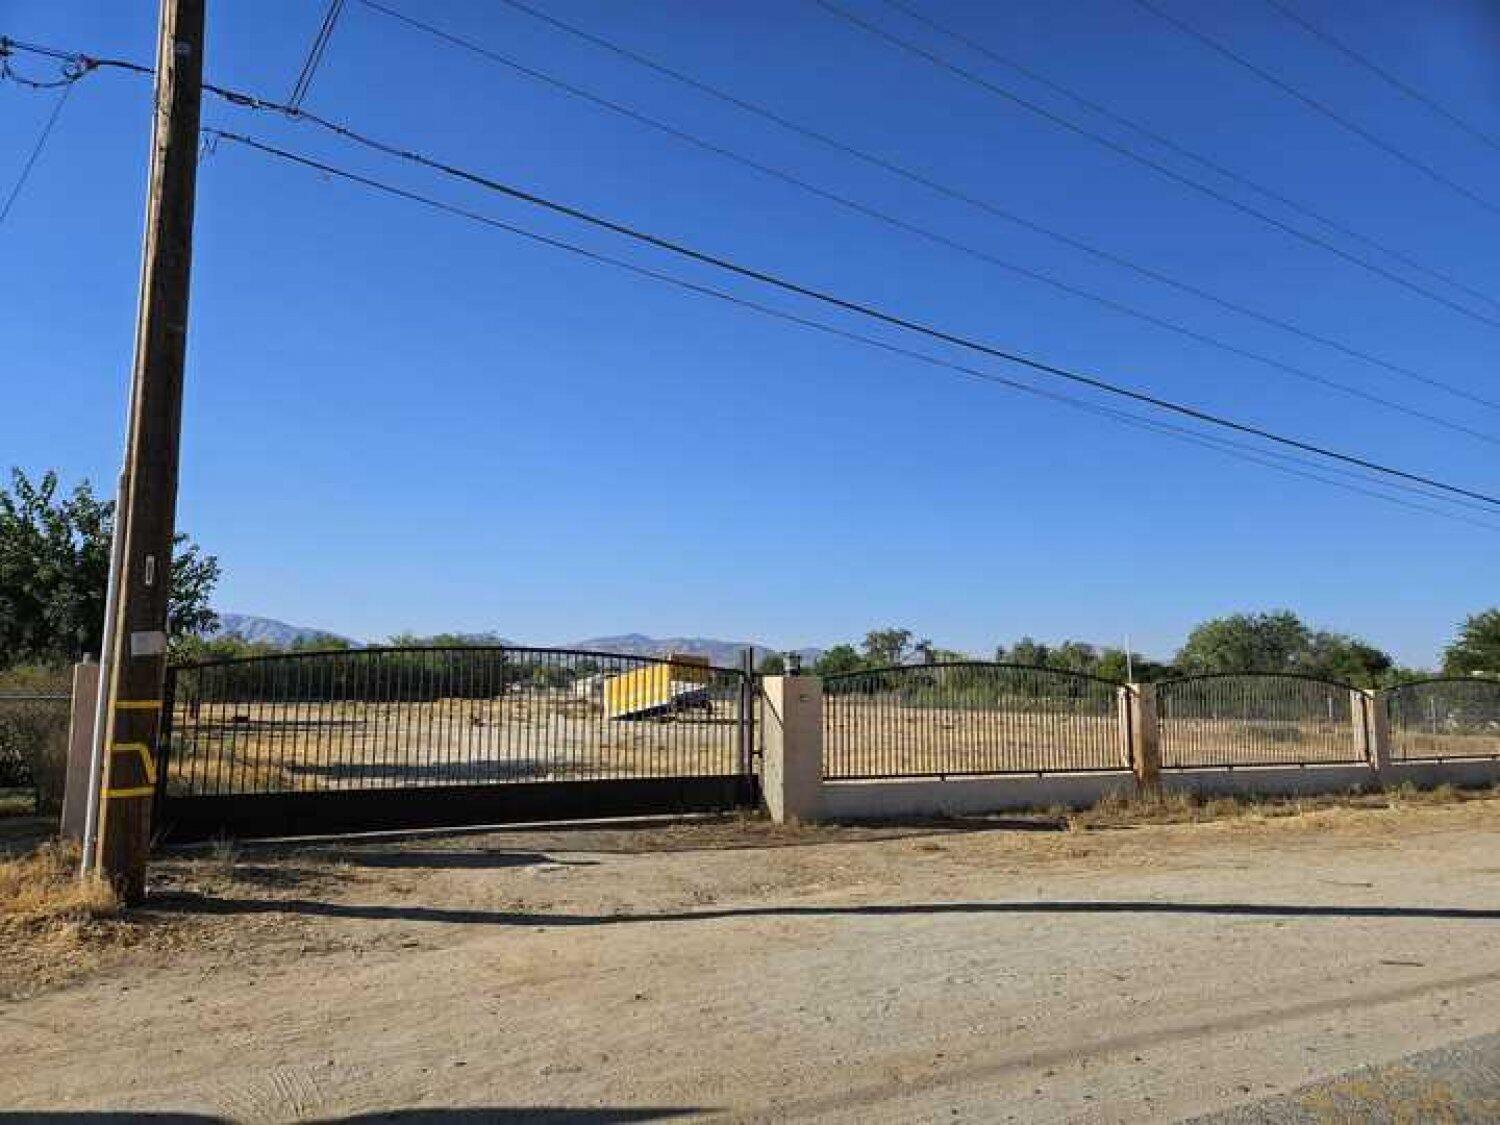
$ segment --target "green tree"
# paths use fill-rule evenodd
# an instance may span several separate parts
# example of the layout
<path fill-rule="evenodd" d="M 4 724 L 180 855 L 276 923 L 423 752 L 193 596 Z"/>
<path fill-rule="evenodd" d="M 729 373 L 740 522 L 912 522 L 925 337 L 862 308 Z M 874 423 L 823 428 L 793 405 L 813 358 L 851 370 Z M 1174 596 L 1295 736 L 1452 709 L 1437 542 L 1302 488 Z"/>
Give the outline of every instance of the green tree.
<path fill-rule="evenodd" d="M 1460 627 L 1458 635 L 1445 649 L 1443 657 L 1444 674 L 1464 676 L 1480 673 L 1500 674 L 1500 608 L 1494 608 L 1468 616 Z"/>
<path fill-rule="evenodd" d="M 1066 640 L 1053 647 L 1025 636 L 1008 649 L 1003 645 L 996 648 L 996 661 L 1080 673 L 1121 682 L 1133 676 L 1138 683 L 1162 678 L 1171 672 L 1170 666 L 1146 658 L 1133 651 L 1128 658 L 1124 649 L 1108 646 L 1102 647 L 1081 641 Z"/>
<path fill-rule="evenodd" d="M 1263 672 L 1284 672 L 1297 670 L 1311 643 L 1311 632 L 1295 613 L 1283 610 L 1269 613 L 1236 614 L 1207 621 L 1195 627 L 1177 655 L 1175 663 L 1187 673 L 1258 671 Z"/>
<path fill-rule="evenodd" d="M 866 661 L 851 644 L 836 645 L 824 652 L 814 665 L 813 671 L 820 677 L 825 677 L 858 671 L 867 667 Z"/>
<path fill-rule="evenodd" d="M 98 653 L 101 643 L 114 512 L 114 503 L 96 499 L 89 482 L 83 481 L 69 494 L 60 494 L 57 473 L 48 472 L 35 482 L 19 469 L 12 469 L 10 489 L 0 488 L 0 664 L 27 662 L 68 663 Z M 168 630 L 174 639 L 211 631 L 218 619 L 208 604 L 221 573 L 218 558 L 204 553 L 184 535 L 176 536 L 170 578 Z"/>
<path fill-rule="evenodd" d="M 1114 647 L 1105 647 L 1099 651 L 1093 667 L 1085 670 L 1091 674 L 1102 678 L 1119 681 L 1125 681 L 1133 676 L 1139 676 L 1141 665 L 1146 662 L 1142 661 L 1137 654 L 1132 653 L 1128 660 L 1125 650 Z"/>
<path fill-rule="evenodd" d="M 921 664 L 944 664 L 967 661 L 971 658 L 965 653 L 935 645 L 931 640 L 923 638 L 911 644 L 911 653 Z"/>
<path fill-rule="evenodd" d="M 1100 663 L 1100 652 L 1094 645 L 1078 641 L 1066 640 L 1052 651 L 1047 662 L 1048 666 L 1061 670 L 1090 674 L 1095 674 Z"/>
<path fill-rule="evenodd" d="M 1027 636 L 1022 638 L 1007 650 L 1004 646 L 998 646 L 996 652 L 996 661 L 1029 666 L 1044 667 L 1049 665 L 1051 652 L 1048 646 Z"/>
<path fill-rule="evenodd" d="M 902 628 L 886 628 L 868 631 L 864 643 L 864 658 L 872 667 L 902 665 L 914 651 L 912 630 Z M 922 640 L 921 645 L 931 644 Z"/>
<path fill-rule="evenodd" d="M 761 674 L 766 675 L 783 675 L 787 666 L 784 656 L 777 652 L 770 652 L 760 660 L 757 671 Z"/>
<path fill-rule="evenodd" d="M 1138 683 L 1153 682 L 1175 674 L 1176 670 L 1172 665 L 1150 659 L 1132 650 L 1128 659 L 1124 648 L 1107 647 L 1100 650 L 1097 663 L 1091 671 L 1096 676 L 1121 682 L 1131 680 Z"/>
<path fill-rule="evenodd" d="M 1312 634 L 1301 670 L 1314 675 L 1354 683 L 1360 686 L 1371 686 L 1383 682 L 1386 676 L 1394 667 L 1394 661 L 1389 654 L 1357 638 L 1340 633 L 1319 631 Z"/>
<path fill-rule="evenodd" d="M 1383 682 L 1395 665 L 1391 656 L 1375 646 L 1348 634 L 1312 630 L 1289 610 L 1268 613 L 1238 614 L 1205 622 L 1192 631 L 1175 661 L 1184 672 L 1281 672 L 1300 673 L 1368 685 Z"/>
<path fill-rule="evenodd" d="M 933 645 L 929 642 L 923 642 L 919 649 L 920 654 L 925 663 L 938 664 L 946 664 L 967 662 L 973 659 L 968 653 Z"/>
<path fill-rule="evenodd" d="M 200 662 L 271 655 L 281 651 L 277 646 L 264 642 L 251 642 L 236 634 L 226 634 L 211 637 L 197 636 L 182 637 L 173 643 L 172 652 L 174 659 L 190 662 Z"/>
<path fill-rule="evenodd" d="M 499 638 L 489 634 L 466 634 L 447 632 L 429 635 L 420 635 L 407 631 L 390 636 L 386 643 L 388 647 L 407 648 L 471 648 L 501 646 L 506 647 Z"/>

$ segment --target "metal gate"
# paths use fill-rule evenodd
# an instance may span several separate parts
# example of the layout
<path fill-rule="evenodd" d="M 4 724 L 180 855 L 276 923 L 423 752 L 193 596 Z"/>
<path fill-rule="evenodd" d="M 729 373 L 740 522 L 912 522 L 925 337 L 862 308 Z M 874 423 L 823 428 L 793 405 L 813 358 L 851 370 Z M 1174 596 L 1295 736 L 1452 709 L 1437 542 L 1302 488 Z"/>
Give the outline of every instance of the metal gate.
<path fill-rule="evenodd" d="M 585 651 L 498 647 L 377 648 L 284 654 L 177 666 L 169 669 L 157 777 L 157 823 L 169 840 L 289 835 L 718 810 L 752 804 L 759 798 L 753 763 L 754 674 L 679 658 L 661 659 Z"/>
<path fill-rule="evenodd" d="M 1348 684 L 1297 673 L 1210 673 L 1161 681 L 1157 684 L 1162 764 L 1163 769 L 1358 764 L 1367 762 L 1367 710 L 1358 690 Z"/>
<path fill-rule="evenodd" d="M 1398 685 L 1384 691 L 1379 705 L 1385 707 L 1395 761 L 1435 761 L 1466 758 L 1500 758 L 1500 681 L 1486 678 L 1437 677 Z"/>
<path fill-rule="evenodd" d="M 824 778 L 834 780 L 1128 770 L 1131 761 L 1130 712 L 1121 683 L 1073 671 L 998 662 L 965 661 L 888 667 L 834 675 L 824 679 Z"/>

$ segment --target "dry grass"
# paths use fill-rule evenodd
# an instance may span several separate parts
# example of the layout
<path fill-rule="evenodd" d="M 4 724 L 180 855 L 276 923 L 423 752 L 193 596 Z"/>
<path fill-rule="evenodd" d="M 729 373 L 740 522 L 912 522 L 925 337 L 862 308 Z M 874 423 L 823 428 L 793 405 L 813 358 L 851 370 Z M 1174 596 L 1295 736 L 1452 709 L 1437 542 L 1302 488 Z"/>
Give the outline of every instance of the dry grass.
<path fill-rule="evenodd" d="M 480 700 L 442 698 L 431 702 L 377 703 L 317 702 L 209 704 L 196 713 L 183 703 L 174 712 L 175 743 L 168 791 L 202 793 L 321 790 L 498 781 L 537 781 L 619 776 L 666 776 L 733 772 L 739 754 L 735 704 L 717 699 L 708 712 L 687 712 L 664 720 L 620 721 L 606 719 L 601 706 L 560 692 L 556 695 Z"/>
<path fill-rule="evenodd" d="M 1244 796 L 1201 796 L 1180 791 L 1126 796 L 1110 794 L 1090 808 L 1076 811 L 1056 810 L 1072 830 L 1084 830 L 1156 824 L 1189 824 L 1248 818 L 1266 820 L 1290 818 L 1336 809 L 1397 809 L 1407 807 L 1431 807 L 1500 799 L 1500 786 L 1476 789 L 1460 789 L 1448 783 L 1428 790 L 1409 784 L 1384 792 L 1334 794 L 1302 797 Z"/>
<path fill-rule="evenodd" d="M 36 802 L 33 791 L 26 789 L 0 789 L 0 817 L 29 817 L 34 815 Z"/>
<path fill-rule="evenodd" d="M 353 881 L 342 865 L 326 863 L 300 867 L 294 864 L 253 865 L 245 862 L 237 843 L 217 842 L 198 859 L 168 858 L 152 860 L 151 894 L 143 908 L 124 908 L 107 882 L 78 879 L 79 852 L 75 843 L 51 839 L 18 856 L 0 859 L 0 1002 L 64 986 L 91 974 L 127 964 L 174 959 L 189 951 L 236 950 L 245 940 L 273 941 L 279 932 L 298 928 L 274 918 L 214 918 L 185 915 L 157 897 L 185 892 L 255 897 L 283 890 L 324 892 Z"/>
<path fill-rule="evenodd" d="M 87 921 L 116 915 L 119 911 L 119 902 L 107 884 L 98 880 L 81 880 L 77 877 L 78 849 L 70 843 L 51 841 L 40 846 L 27 856 L 0 861 L 0 925 L 44 925 L 58 922 Z"/>
<path fill-rule="evenodd" d="M 910 706 L 852 696 L 829 696 L 825 701 L 825 765 L 833 776 L 923 775 L 1127 768 L 1127 748 L 1113 697 L 1078 700 L 1072 707 L 1011 707 Z"/>
<path fill-rule="evenodd" d="M 123 921 L 119 900 L 105 881 L 78 879 L 78 850 L 73 844 L 51 841 L 20 857 L 0 860 L 0 944 L 7 952 L 0 960 L 0 997 L 17 995 L 68 980 L 91 968 L 110 948 L 134 943 L 137 929 Z"/>
<path fill-rule="evenodd" d="M 609 721 L 599 704 L 559 691 L 486 699 L 447 698 L 401 703 L 333 701 L 205 703 L 199 710 L 179 702 L 173 724 L 178 736 L 169 784 L 172 793 L 290 791 L 734 772 L 738 759 L 735 702 L 718 698 L 707 713 L 688 712 L 658 721 Z M 1127 750 L 1114 696 L 1107 693 L 1058 705 L 910 706 L 859 696 L 830 696 L 825 714 L 825 763 L 837 777 L 1127 769 Z M 1164 765 L 1211 760 L 1222 764 L 1348 762 L 1362 758 L 1349 722 L 1229 720 L 1177 717 L 1164 724 Z M 1422 746 L 1433 755 L 1500 753 L 1493 735 Z"/>
<path fill-rule="evenodd" d="M 1494 729 L 1482 728 L 1438 733 L 1396 730 L 1393 734 L 1393 752 L 1396 760 L 1462 758 L 1492 758 L 1500 753 L 1500 737 Z"/>

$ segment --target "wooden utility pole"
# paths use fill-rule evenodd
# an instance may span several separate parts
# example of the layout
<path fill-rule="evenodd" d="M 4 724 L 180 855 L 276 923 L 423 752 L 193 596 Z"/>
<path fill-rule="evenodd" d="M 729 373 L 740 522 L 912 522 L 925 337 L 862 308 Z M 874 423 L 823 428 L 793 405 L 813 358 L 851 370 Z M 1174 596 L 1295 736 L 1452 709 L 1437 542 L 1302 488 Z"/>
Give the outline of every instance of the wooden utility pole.
<path fill-rule="evenodd" d="M 161 0 L 150 169 L 122 510 L 116 512 L 115 534 L 125 536 L 110 667 L 97 865 L 127 903 L 144 896 L 146 858 L 150 843 L 152 801 L 156 786 L 154 758 L 161 721 L 166 660 L 168 603 L 173 547 L 200 113 L 205 0 Z"/>

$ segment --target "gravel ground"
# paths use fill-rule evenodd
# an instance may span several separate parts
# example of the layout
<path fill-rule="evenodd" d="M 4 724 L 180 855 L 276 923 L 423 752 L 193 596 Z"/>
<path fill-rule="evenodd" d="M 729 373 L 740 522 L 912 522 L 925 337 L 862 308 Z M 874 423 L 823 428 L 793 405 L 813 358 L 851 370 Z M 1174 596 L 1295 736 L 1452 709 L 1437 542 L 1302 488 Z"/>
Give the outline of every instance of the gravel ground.
<path fill-rule="evenodd" d="M 1292 1125 L 1296 1123 L 1355 1122 L 1380 1124 L 1439 1122 L 1461 1125 L 1500 1122 L 1500 1035 L 1491 1034 L 1410 1055 L 1387 1065 L 1361 1068 L 1330 1080 L 1311 1084 L 1291 1093 L 1194 1120 L 1211 1125 Z"/>
<path fill-rule="evenodd" d="M 1430 1097 L 1439 1080 L 1478 1108 L 1500 1015 L 1500 803 L 1485 801 L 1447 807 L 1331 810 L 1290 817 L 1065 833 L 1031 825 L 778 831 L 759 823 L 511 831 L 180 856 L 154 869 L 154 912 L 177 937 L 168 950 L 137 947 L 72 985 L 0 1006 L 0 1105 L 15 1111 L 173 1113 L 239 1121 L 330 1120 L 402 1109 L 414 1117 L 465 1111 L 473 1120 L 602 1122 L 696 1117 L 738 1121 L 1174 1121 L 1210 1113 L 1341 1113 L 1339 1097 Z M 1452 1119 L 1391 1109 L 1391 1121 Z M 1349 1071 L 1375 1065 L 1380 1087 Z"/>

